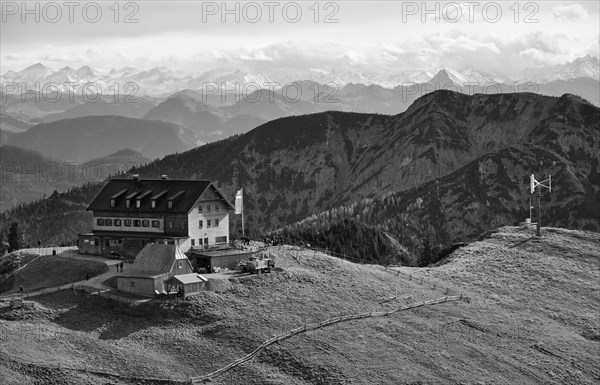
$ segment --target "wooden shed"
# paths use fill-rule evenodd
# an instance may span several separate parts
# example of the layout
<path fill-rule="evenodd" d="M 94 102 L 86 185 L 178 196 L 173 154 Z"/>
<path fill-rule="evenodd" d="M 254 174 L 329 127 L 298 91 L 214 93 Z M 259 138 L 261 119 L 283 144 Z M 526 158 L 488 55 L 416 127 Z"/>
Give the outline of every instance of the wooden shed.
<path fill-rule="evenodd" d="M 169 292 L 176 288 L 180 289 L 182 294 L 184 298 L 197 293 L 203 290 L 205 284 L 208 280 L 199 274 L 193 273 L 188 274 L 176 275 L 172 277 L 166 281 L 167 289 Z"/>
<path fill-rule="evenodd" d="M 241 250 L 233 248 L 225 248 L 227 249 L 215 250 L 192 250 L 190 257 L 196 270 L 211 272 L 217 268 L 226 269 L 233 269 L 241 261 L 247 261 L 249 257 L 255 256 L 256 252 L 249 250 Z"/>
<path fill-rule="evenodd" d="M 159 294 L 168 294 L 167 290 L 166 281 L 176 276 L 185 276 L 193 273 L 193 269 L 191 263 L 182 251 L 176 245 L 154 244 L 148 244 L 139 252 L 134 261 L 132 268 L 128 273 L 117 278 L 117 285 L 119 290 L 133 294 L 148 296 L 153 296 Z M 189 295 L 194 290 L 201 290 L 200 285 L 187 279 L 183 285 L 188 285 Z"/>

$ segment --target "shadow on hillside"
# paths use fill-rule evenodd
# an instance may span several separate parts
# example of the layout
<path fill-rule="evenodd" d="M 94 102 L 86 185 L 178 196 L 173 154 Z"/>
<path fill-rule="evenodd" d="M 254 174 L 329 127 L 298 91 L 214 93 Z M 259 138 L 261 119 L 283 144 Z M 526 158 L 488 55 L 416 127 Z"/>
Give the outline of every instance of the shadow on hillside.
<path fill-rule="evenodd" d="M 60 311 L 51 321 L 65 328 L 75 331 L 90 333 L 94 332 L 99 333 L 99 339 L 120 339 L 149 327 L 163 324 L 165 320 L 158 308 L 150 306 L 140 306 L 132 308 L 127 305 L 95 296 L 91 297 L 81 293 L 75 294 L 71 291 L 63 291 L 63 292 L 36 298 L 37 302 L 46 307 Z"/>

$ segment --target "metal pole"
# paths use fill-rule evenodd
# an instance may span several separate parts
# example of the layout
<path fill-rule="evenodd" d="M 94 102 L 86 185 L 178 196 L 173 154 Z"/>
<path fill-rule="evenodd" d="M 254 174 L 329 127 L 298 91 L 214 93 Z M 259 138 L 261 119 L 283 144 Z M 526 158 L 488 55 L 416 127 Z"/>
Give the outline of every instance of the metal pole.
<path fill-rule="evenodd" d="M 541 236 L 541 198 L 542 194 L 541 193 L 541 189 L 540 185 L 538 185 L 537 198 L 537 206 L 538 211 L 537 222 L 537 229 L 536 234 L 537 236 Z"/>
<path fill-rule="evenodd" d="M 530 223 L 532 219 L 533 202 L 532 204 L 532 197 L 530 194 L 529 205 L 529 213 Z"/>
<path fill-rule="evenodd" d="M 242 227 L 243 237 L 245 237 L 244 220 L 244 207 L 242 202 L 241 218 L 242 220 Z"/>

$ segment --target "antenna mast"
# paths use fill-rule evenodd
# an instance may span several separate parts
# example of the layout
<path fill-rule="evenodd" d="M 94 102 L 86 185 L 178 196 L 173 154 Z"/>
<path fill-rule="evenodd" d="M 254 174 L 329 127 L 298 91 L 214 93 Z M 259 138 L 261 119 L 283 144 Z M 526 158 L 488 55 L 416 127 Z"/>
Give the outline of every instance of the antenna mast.
<path fill-rule="evenodd" d="M 530 193 L 533 195 L 537 186 L 537 195 L 536 193 L 537 201 L 537 224 L 536 235 L 541 237 L 541 200 L 542 194 L 541 189 L 542 187 L 547 188 L 551 193 L 551 174 L 548 179 L 541 181 L 537 181 L 534 176 L 534 174 L 531 174 L 530 179 Z M 531 211 L 531 204 L 530 205 L 530 213 Z M 548 183 L 547 185 L 543 183 Z M 531 197 L 529 201 L 531 202 Z"/>

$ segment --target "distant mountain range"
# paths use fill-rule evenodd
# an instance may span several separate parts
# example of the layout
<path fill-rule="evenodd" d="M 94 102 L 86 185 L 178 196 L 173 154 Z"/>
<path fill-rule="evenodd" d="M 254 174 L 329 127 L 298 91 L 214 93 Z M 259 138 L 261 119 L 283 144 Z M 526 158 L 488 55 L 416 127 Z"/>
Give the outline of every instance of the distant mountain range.
<path fill-rule="evenodd" d="M 65 191 L 76 186 L 80 186 L 86 183 L 96 183 L 104 180 L 111 175 L 119 174 L 125 172 L 131 168 L 150 162 L 150 159 L 144 157 L 141 153 L 128 149 L 119 151 L 108 156 L 79 164 L 66 163 L 60 160 L 46 157 L 38 152 L 8 145 L 10 146 L 0 146 L 0 166 L 2 170 L 2 183 L 0 187 L 0 211 L 4 211 L 12 207 L 44 198 L 51 195 L 55 191 Z"/>
<path fill-rule="evenodd" d="M 208 71 L 196 77 L 180 74 L 162 67 L 146 71 L 139 71 L 131 67 L 103 72 L 86 66 L 76 70 L 68 67 L 55 71 L 39 63 L 17 72 L 9 71 L 1 77 L 1 82 L 16 82 L 25 90 L 52 83 L 76 82 L 82 84 L 94 82 L 102 94 L 83 95 L 81 89 L 61 89 L 60 93 L 36 93 L 34 89 L 22 97 L 15 92 L 1 95 L 0 112 L 3 116 L 2 139 L 15 130 L 7 119 L 17 119 L 29 124 L 54 122 L 59 120 L 96 115 L 112 115 L 163 121 L 177 124 L 192 131 L 201 142 L 211 142 L 235 134 L 243 133 L 267 121 L 289 116 L 307 114 L 330 110 L 390 114 L 400 114 L 418 98 L 433 91 L 443 89 L 458 91 L 466 94 L 531 92 L 558 97 L 567 92 L 579 96 L 600 107 L 600 77 L 597 57 L 587 56 L 562 65 L 540 68 L 510 77 L 500 74 L 487 73 L 473 69 L 458 71 L 449 68 L 380 74 L 307 72 L 299 74 L 282 71 L 263 73 L 224 68 Z M 133 82 L 136 87 L 124 89 L 124 85 Z M 271 84 L 280 84 L 283 88 L 274 88 Z M 221 85 L 223 89 L 210 88 L 215 85 Z M 117 84 L 119 92 L 115 95 Z"/>
<path fill-rule="evenodd" d="M 111 154 L 124 149 L 130 149 L 140 152 L 144 156 L 151 159 L 161 158 L 165 155 L 188 150 L 201 144 L 192 132 L 187 129 L 171 123 L 129 118 L 118 116 L 105 115 L 80 117 L 35 125 L 24 132 L 12 133 L 6 136 L 4 144 L 9 144 L 38 152 L 47 157 L 69 162 L 82 163 Z"/>
<path fill-rule="evenodd" d="M 244 133 L 266 121 L 257 117 L 242 113 L 238 115 L 230 113 L 204 100 L 201 94 L 195 91 L 189 90 L 184 90 L 171 96 L 161 103 L 147 112 L 144 118 L 149 120 L 153 120 L 169 122 L 179 125 L 188 129 L 195 134 L 198 139 L 204 142 L 209 142 L 221 139 L 233 135 Z"/>
<path fill-rule="evenodd" d="M 597 57 L 587 56 L 559 65 L 528 69 L 518 74 L 510 75 L 490 73 L 471 68 L 458 71 L 447 67 L 376 73 L 325 71 L 308 70 L 301 72 L 284 69 L 271 69 L 257 72 L 247 68 L 230 68 L 224 67 L 193 75 L 181 73 L 162 67 L 142 71 L 131 67 L 104 71 L 86 66 L 76 69 L 66 67 L 56 70 L 50 68 L 40 63 L 35 64 L 20 71 L 8 71 L 0 77 L 2 83 L 17 83 L 23 92 L 35 88 L 37 84 L 40 88 L 47 84 L 54 84 L 64 92 L 81 94 L 81 89 L 87 82 L 93 82 L 101 88 L 103 96 L 112 96 L 117 88 L 120 95 L 151 96 L 164 97 L 186 89 L 190 89 L 208 94 L 214 94 L 213 84 L 221 86 L 229 92 L 252 94 L 252 88 L 243 89 L 250 84 L 269 90 L 272 84 L 277 89 L 295 81 L 308 80 L 323 84 L 335 84 L 339 89 L 351 83 L 358 83 L 368 85 L 378 85 L 389 89 L 414 83 L 435 83 L 437 74 L 441 71 L 448 73 L 453 83 L 463 85 L 469 83 L 483 86 L 493 83 L 511 84 L 529 82 L 543 84 L 558 80 L 567 81 L 579 78 L 588 78 L 600 80 L 600 67 Z M 70 86 L 66 83 L 80 83 L 76 86 Z M 135 89 L 125 87 L 134 83 Z M 89 92 L 94 92 L 95 88 L 90 88 Z"/>
<path fill-rule="evenodd" d="M 96 102 L 85 102 L 62 112 L 48 115 L 37 120 L 46 123 L 51 123 L 59 120 L 76 118 L 90 116 L 99 116 L 110 115 L 121 116 L 131 118 L 142 118 L 153 108 L 158 104 L 158 101 L 143 98 L 134 103 L 120 102 L 122 103 L 115 103 L 111 101 L 103 100 Z"/>
<path fill-rule="evenodd" d="M 180 154 L 170 155 L 129 171 L 149 178 L 165 174 L 173 178 L 212 179 L 230 197 L 243 185 L 245 193 L 246 230 L 255 236 L 289 225 L 313 215 L 326 220 L 324 228 L 345 216 L 364 218 L 365 223 L 385 230 L 393 240 L 410 253 L 416 253 L 421 235 L 431 234 L 433 241 L 443 243 L 469 239 L 490 228 L 523 220 L 528 214 L 528 175 L 534 173 L 540 177 L 553 174 L 553 193 L 548 194 L 544 206 L 544 224 L 600 231 L 599 199 L 600 189 L 600 109 L 576 96 L 549 97 L 531 93 L 480 95 L 472 96 L 450 91 L 436 91 L 418 98 L 405 112 L 396 115 L 366 114 L 332 111 L 278 119 L 262 125 L 245 134 L 208 144 Z M 69 210 L 74 221 L 84 225 L 89 217 L 83 210 L 101 184 L 55 196 L 50 200 L 7 213 L 4 218 L 36 214 L 39 220 L 29 233 L 33 240 L 42 235 L 57 242 L 75 236 L 59 229 L 53 232 L 44 223 L 54 210 Z M 326 210 L 338 210 L 335 215 L 318 216 Z"/>

